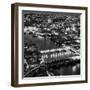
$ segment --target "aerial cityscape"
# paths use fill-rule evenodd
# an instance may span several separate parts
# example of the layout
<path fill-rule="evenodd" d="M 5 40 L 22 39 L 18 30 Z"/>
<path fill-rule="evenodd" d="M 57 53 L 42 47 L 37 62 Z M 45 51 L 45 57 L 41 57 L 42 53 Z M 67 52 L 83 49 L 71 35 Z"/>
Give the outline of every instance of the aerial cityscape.
<path fill-rule="evenodd" d="M 23 27 L 24 39 L 24 65 L 23 63 L 24 71 L 23 69 L 24 75 L 22 76 L 27 77 L 40 77 L 57 76 L 75 75 L 80 75 L 80 14 L 75 13 L 71 13 L 53 12 L 33 11 L 28 11 L 23 13 L 23 21 L 24 29 Z"/>

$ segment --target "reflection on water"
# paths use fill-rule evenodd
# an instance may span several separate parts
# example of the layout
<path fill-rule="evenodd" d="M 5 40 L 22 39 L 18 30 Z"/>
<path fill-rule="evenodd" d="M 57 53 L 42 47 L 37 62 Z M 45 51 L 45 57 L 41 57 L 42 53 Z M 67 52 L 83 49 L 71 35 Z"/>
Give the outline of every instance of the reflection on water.
<path fill-rule="evenodd" d="M 25 76 L 28 77 L 41 77 L 54 76 L 58 76 L 71 75 L 80 75 L 80 62 L 76 63 L 72 64 L 73 63 L 68 64 L 64 64 L 60 65 L 59 63 L 57 64 L 55 63 L 51 65 L 53 66 L 47 66 L 49 65 L 43 66 L 42 66 L 39 68 L 35 69 L 32 73 L 29 73 Z M 55 65 L 54 66 L 54 64 L 55 64 Z"/>
<path fill-rule="evenodd" d="M 55 68 L 57 69 L 51 68 L 49 70 L 49 74 L 53 73 L 54 76 L 65 75 L 80 75 L 80 63 L 78 63 L 74 65 L 66 65 Z"/>

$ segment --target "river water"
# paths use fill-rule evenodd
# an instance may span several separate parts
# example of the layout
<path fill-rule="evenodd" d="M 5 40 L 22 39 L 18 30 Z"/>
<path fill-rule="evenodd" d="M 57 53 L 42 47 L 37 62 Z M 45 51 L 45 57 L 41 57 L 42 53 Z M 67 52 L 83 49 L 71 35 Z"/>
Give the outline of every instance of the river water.
<path fill-rule="evenodd" d="M 57 76 L 70 75 L 80 75 L 80 63 L 78 63 L 74 65 L 67 65 L 59 66 L 54 68 L 53 66 L 53 68 L 49 68 L 48 73 L 47 73 L 50 77 L 50 75 L 53 76 Z"/>

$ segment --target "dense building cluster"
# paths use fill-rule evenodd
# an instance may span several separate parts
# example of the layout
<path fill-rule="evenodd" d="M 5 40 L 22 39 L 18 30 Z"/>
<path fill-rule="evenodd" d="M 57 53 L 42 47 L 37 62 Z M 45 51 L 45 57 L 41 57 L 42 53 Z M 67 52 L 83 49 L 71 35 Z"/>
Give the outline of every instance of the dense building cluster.
<path fill-rule="evenodd" d="M 42 62 L 45 62 L 42 57 L 42 53 L 39 51 L 43 50 L 41 51 L 45 50 L 44 51 L 48 49 L 49 50 L 60 48 L 64 48 L 64 49 L 68 47 L 70 47 L 72 48 L 68 50 L 71 50 L 71 54 L 74 51 L 80 53 L 80 15 L 78 14 L 73 14 L 57 13 L 50 13 L 42 12 L 44 13 L 38 12 L 31 12 L 33 13 L 28 13 L 24 14 L 24 24 L 23 22 L 24 26 L 24 70 L 25 74 L 26 72 L 34 67 L 36 68 L 38 67 L 39 69 L 40 65 L 45 69 L 45 67 L 46 69 L 45 64 L 43 64 L 41 65 Z M 61 51 L 66 52 L 65 50 L 61 50 L 60 53 Z M 32 75 L 32 76 L 36 76 L 34 75 L 36 74 Z M 42 69 L 41 72 L 43 71 Z M 39 72 L 41 71 L 36 71 Z M 45 73 L 44 75 L 46 75 Z M 54 58 L 54 55 L 53 56 Z M 57 57 L 56 58 L 57 60 Z"/>

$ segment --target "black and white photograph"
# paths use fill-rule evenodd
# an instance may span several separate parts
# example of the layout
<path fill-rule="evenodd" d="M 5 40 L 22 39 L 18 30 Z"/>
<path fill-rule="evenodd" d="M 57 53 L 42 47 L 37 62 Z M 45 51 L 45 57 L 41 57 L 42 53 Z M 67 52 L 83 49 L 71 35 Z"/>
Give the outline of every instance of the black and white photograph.
<path fill-rule="evenodd" d="M 47 76 L 45 77 L 52 76 L 56 76 L 73 75 L 80 75 L 80 60 L 81 62 L 80 55 L 80 26 L 80 15 L 82 14 L 72 13 L 53 12 L 35 11 L 23 11 L 23 22 L 24 28 L 23 26 L 24 40 L 24 77 L 40 77 Z"/>
<path fill-rule="evenodd" d="M 19 85 L 25 86 L 26 85 L 52 85 L 57 84 L 70 83 L 87 82 L 87 8 L 85 7 L 64 6 L 50 5 L 26 4 L 15 4 L 14 9 L 15 11 L 13 15 L 15 15 L 13 21 L 13 27 L 12 25 L 14 31 L 12 31 L 12 47 L 14 48 L 13 53 L 12 53 L 14 57 L 11 57 L 15 60 L 13 62 L 12 60 L 12 65 L 14 73 L 14 75 L 12 71 L 12 76 L 16 82 Z"/>

